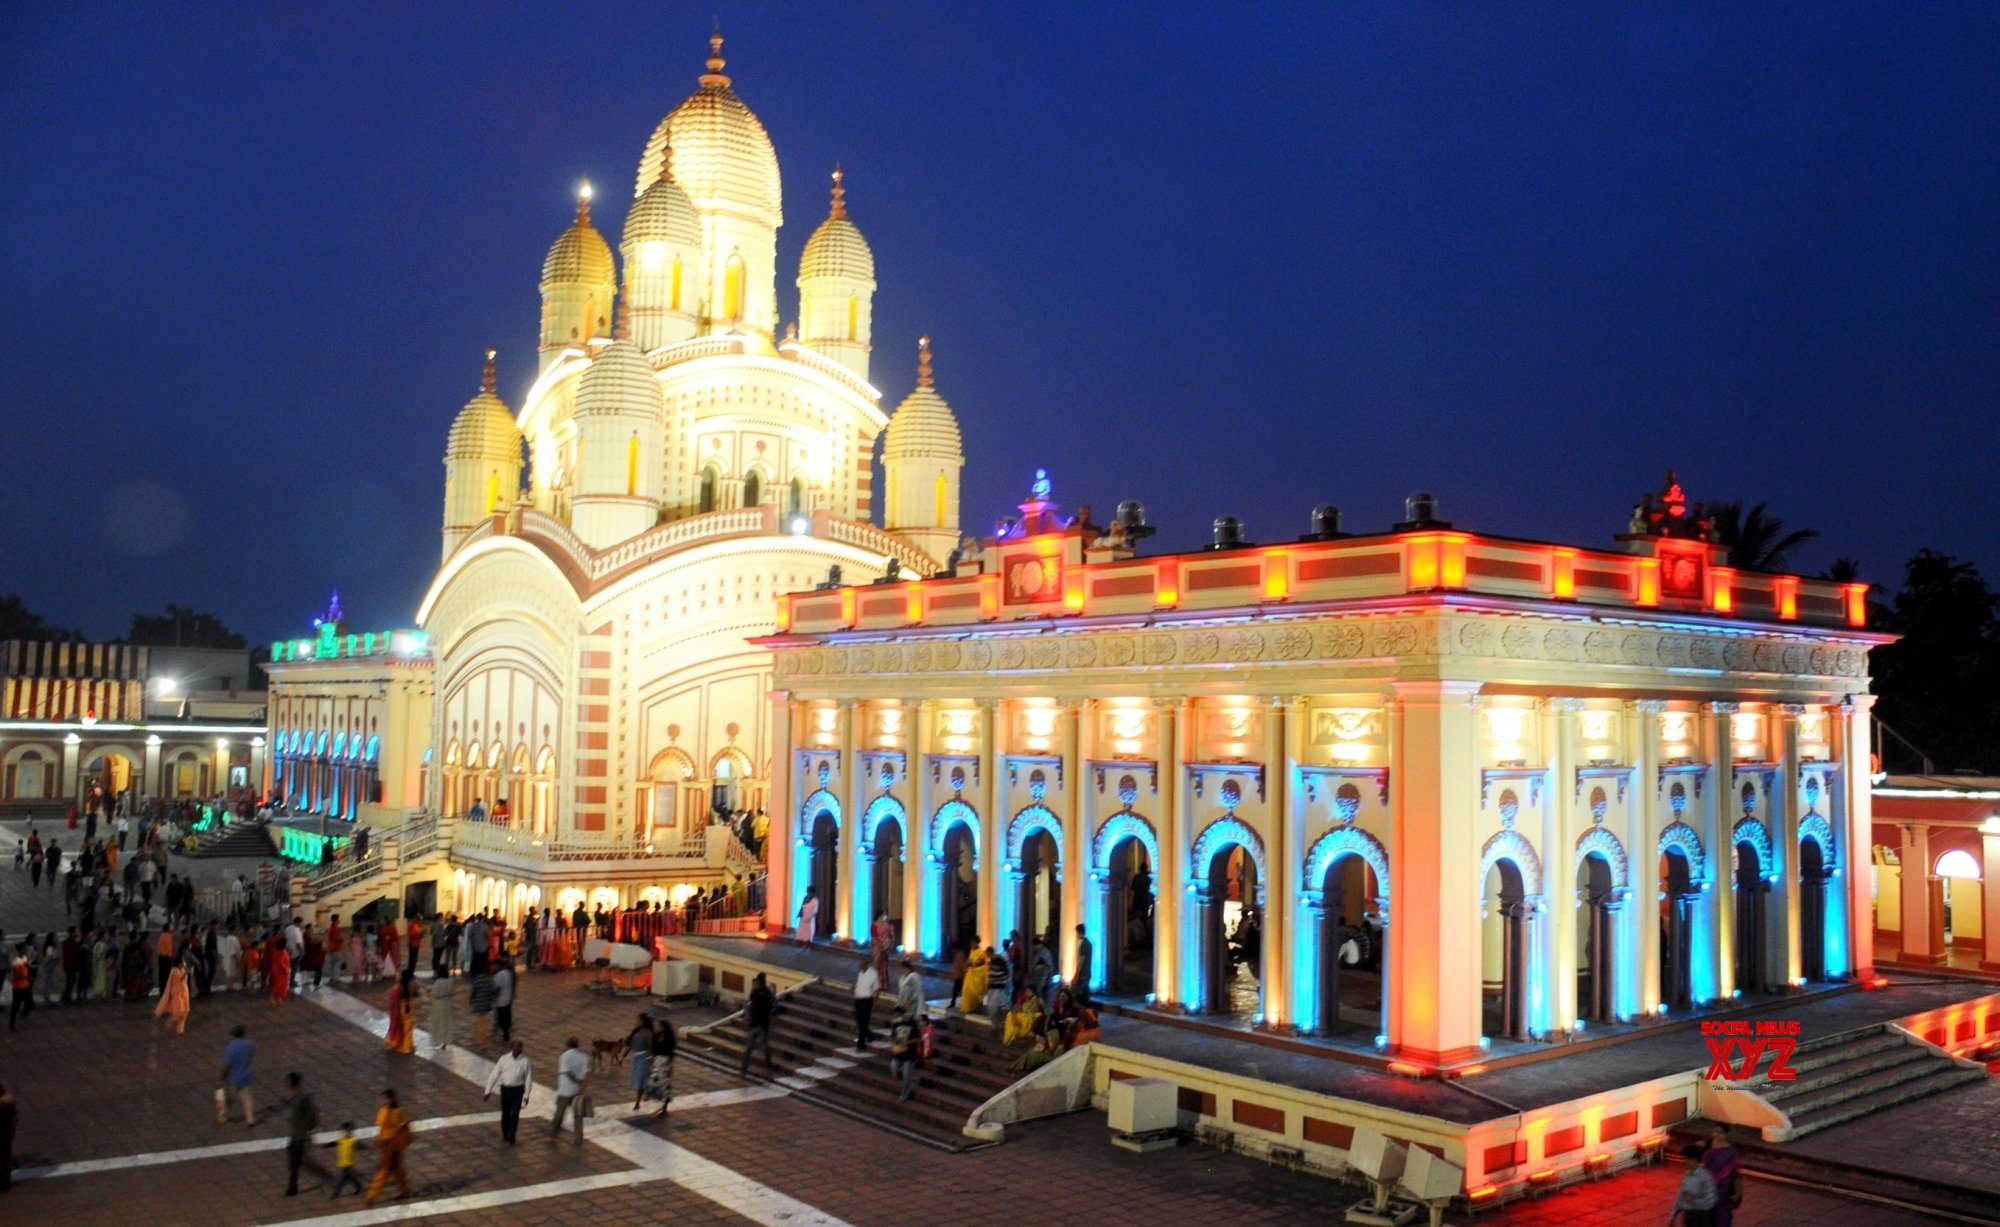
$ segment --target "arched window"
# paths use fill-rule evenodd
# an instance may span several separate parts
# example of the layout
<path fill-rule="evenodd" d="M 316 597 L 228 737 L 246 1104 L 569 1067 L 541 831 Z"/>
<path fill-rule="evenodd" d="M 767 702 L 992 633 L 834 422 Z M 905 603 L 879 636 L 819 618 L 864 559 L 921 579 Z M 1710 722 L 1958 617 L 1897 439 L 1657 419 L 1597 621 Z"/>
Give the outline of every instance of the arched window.
<path fill-rule="evenodd" d="M 859 307 L 858 294 L 850 293 L 847 305 L 847 326 L 846 339 L 850 341 L 858 341 L 858 311 Z"/>
<path fill-rule="evenodd" d="M 702 470 L 699 478 L 698 499 L 698 510 L 705 513 L 716 510 L 716 490 L 718 478 L 716 469 L 711 465 Z"/>
<path fill-rule="evenodd" d="M 804 509 L 805 500 L 803 483 L 801 478 L 795 477 L 791 482 L 789 488 L 789 500 L 787 509 L 788 513 L 796 513 Z"/>
<path fill-rule="evenodd" d="M 744 267 L 741 257 L 733 254 L 727 263 L 725 271 L 723 318 L 733 322 L 740 320 L 744 309 Z"/>
<path fill-rule="evenodd" d="M 598 314 L 597 298 L 593 295 L 587 300 L 585 310 L 581 322 L 581 330 L 572 329 L 572 337 L 576 339 L 586 339 L 593 335 Z"/>
<path fill-rule="evenodd" d="M 498 474 L 489 475 L 485 511 L 489 516 L 498 505 L 500 494 L 500 484 Z"/>
<path fill-rule="evenodd" d="M 948 522 L 946 515 L 947 483 L 945 475 L 941 472 L 936 479 L 935 492 L 935 505 L 933 525 L 938 526 L 945 526 Z"/>
<path fill-rule="evenodd" d="M 683 264 L 681 259 L 677 254 L 671 267 L 670 309 L 676 312 L 681 310 L 682 287 L 683 281 Z"/>
<path fill-rule="evenodd" d="M 1944 853 L 1937 862 L 1936 873 L 1938 877 L 1976 879 L 1982 877 L 1978 861 L 1972 855 L 1962 850 L 1954 849 Z"/>
<path fill-rule="evenodd" d="M 761 471 L 752 468 L 745 477 L 743 488 L 743 506 L 748 507 L 755 507 L 761 504 L 763 492 L 763 481 Z"/>
<path fill-rule="evenodd" d="M 640 457 L 640 443 L 635 430 L 628 440 L 627 459 L 627 487 L 626 492 L 629 497 L 638 494 L 637 487 Z"/>

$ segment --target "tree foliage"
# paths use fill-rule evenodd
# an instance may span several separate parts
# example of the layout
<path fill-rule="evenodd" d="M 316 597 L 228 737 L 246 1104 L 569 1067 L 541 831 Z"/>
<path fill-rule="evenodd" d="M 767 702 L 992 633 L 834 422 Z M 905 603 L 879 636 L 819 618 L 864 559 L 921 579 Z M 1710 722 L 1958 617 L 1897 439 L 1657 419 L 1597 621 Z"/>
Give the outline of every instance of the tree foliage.
<path fill-rule="evenodd" d="M 240 649 L 246 647 L 246 637 L 231 630 L 217 615 L 170 602 L 163 615 L 134 613 L 128 638 L 129 643 L 141 646 Z"/>
<path fill-rule="evenodd" d="M 24 640 L 65 642 L 83 641 L 82 631 L 50 625 L 41 615 L 31 611 L 17 592 L 0 597 L 0 641 L 19 639 Z"/>
<path fill-rule="evenodd" d="M 1974 565 L 1926 548 L 1906 562 L 1904 584 L 1889 607 L 1881 627 L 1903 638 L 1871 653 L 1878 717 L 1931 758 L 1938 770 L 1973 769 L 1988 773 L 2000 772 L 2000 598 Z M 1920 765 L 1899 760 L 1893 747 L 1885 747 L 1885 760 L 1905 769 Z"/>
<path fill-rule="evenodd" d="M 1728 547 L 1729 565 L 1740 570 L 1763 572 L 1777 572 L 1785 570 L 1791 552 L 1819 536 L 1817 529 L 1804 528 L 1786 532 L 1784 520 L 1767 512 L 1767 503 L 1759 502 L 1745 512 L 1740 501 L 1710 503 L 1706 511 L 1713 523 L 1716 541 Z"/>

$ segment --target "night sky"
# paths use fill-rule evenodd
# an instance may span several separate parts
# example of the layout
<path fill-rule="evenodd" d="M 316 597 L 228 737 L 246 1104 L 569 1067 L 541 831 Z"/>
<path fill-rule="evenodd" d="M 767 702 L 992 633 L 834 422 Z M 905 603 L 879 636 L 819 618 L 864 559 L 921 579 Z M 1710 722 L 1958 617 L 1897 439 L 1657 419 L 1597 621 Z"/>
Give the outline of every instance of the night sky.
<path fill-rule="evenodd" d="M 965 522 L 987 527 L 1046 465 L 1064 506 L 1142 498 L 1167 547 L 1200 545 L 1214 516 L 1235 513 L 1260 542 L 1304 533 L 1313 503 L 1338 503 L 1352 531 L 1387 527 L 1412 489 L 1430 489 L 1461 528 L 1603 545 L 1671 465 L 1695 498 L 1744 498 L 1825 535 L 1795 561 L 1810 573 L 1845 553 L 1882 583 L 1922 544 L 1972 558 L 2000 579 L 1995 437 L 2000 371 L 2000 7 L 1990 5 L 1752 6 L 1682 5 L 721 6 L 729 74 L 771 133 L 786 180 L 779 302 L 792 318 L 797 253 L 826 210 L 826 171 L 845 163 L 851 213 L 877 255 L 874 376 L 890 407 L 913 385 L 916 336 L 935 336 L 938 380 L 966 435 Z M 533 375 L 538 271 L 583 175 L 601 185 L 597 218 L 614 249 L 643 140 L 696 83 L 715 5 L 12 5 L 0 6 L 0 585 L 56 621 L 115 637 L 134 609 L 176 600 L 215 610 L 257 641 L 304 631 L 335 585 L 359 625 L 408 624 L 437 560 L 444 434 L 476 387 L 483 345 L 501 347 L 501 393 L 517 408 Z"/>

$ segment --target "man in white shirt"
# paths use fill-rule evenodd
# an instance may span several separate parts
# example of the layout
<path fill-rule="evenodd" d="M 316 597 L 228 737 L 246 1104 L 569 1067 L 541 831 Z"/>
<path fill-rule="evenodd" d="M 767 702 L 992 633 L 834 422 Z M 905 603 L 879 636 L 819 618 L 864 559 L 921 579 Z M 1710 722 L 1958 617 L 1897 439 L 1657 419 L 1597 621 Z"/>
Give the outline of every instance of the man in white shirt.
<path fill-rule="evenodd" d="M 881 990 L 881 983 L 870 957 L 863 955 L 852 992 L 857 1031 L 856 1052 L 865 1052 L 867 1045 L 875 1038 L 871 1027 L 872 1013 L 876 997 Z"/>
<path fill-rule="evenodd" d="M 581 1145 L 583 1133 L 583 1119 L 587 1106 L 587 1100 L 583 1103 L 576 1102 L 583 1094 L 583 1090 L 591 1071 L 590 1059 L 580 1048 L 580 1041 L 573 1035 L 567 1038 L 565 1051 L 559 1060 L 555 1111 L 550 1130 L 551 1138 L 559 1135 L 566 1112 L 575 1104 L 574 1127 L 576 1144 Z"/>
<path fill-rule="evenodd" d="M 521 1041 L 512 1041 L 511 1050 L 496 1062 L 485 1086 L 485 1098 L 490 1099 L 497 1087 L 501 1097 L 501 1124 L 503 1140 L 509 1145 L 515 1144 L 520 1116 L 532 1089 L 532 1068 Z"/>
<path fill-rule="evenodd" d="M 304 935 L 295 917 L 286 924 L 283 932 L 284 938 L 292 969 L 292 979 L 295 985 L 298 973 L 302 967 L 304 948 Z"/>

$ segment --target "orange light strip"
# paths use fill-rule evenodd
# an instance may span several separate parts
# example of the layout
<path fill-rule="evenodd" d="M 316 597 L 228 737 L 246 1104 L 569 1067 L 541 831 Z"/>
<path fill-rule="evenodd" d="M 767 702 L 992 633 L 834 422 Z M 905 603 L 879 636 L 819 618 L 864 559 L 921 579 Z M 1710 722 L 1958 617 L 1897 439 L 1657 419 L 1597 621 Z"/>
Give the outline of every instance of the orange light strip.
<path fill-rule="evenodd" d="M 1086 601 L 1085 585 L 1086 573 L 1081 567 L 1070 567 L 1063 570 L 1063 600 L 1065 608 L 1072 612 L 1080 612 L 1084 609 Z"/>
<path fill-rule="evenodd" d="M 840 624 L 849 629 L 856 625 L 858 614 L 858 598 L 856 590 L 850 587 L 840 589 Z"/>
<path fill-rule="evenodd" d="M 1557 548 L 1550 553 L 1550 583 L 1552 596 L 1559 599 L 1573 599 L 1575 595 L 1574 566 L 1578 553 L 1575 549 Z"/>
<path fill-rule="evenodd" d="M 1842 585 L 1846 620 L 1849 625 L 1855 627 L 1865 627 L 1867 623 L 1866 596 L 1868 585 L 1864 583 L 1850 583 Z"/>
<path fill-rule="evenodd" d="M 789 594 L 781 594 L 778 601 L 776 615 L 776 629 L 781 633 L 789 632 L 793 624 L 793 597 Z"/>
<path fill-rule="evenodd" d="M 1710 607 L 1717 613 L 1733 613 L 1733 589 L 1735 574 L 1734 568 L 1722 567 L 1711 567 L 1709 572 L 1711 583 Z"/>
<path fill-rule="evenodd" d="M 1433 589 L 1439 586 L 1440 563 L 1438 534 L 1412 534 L 1406 539 L 1404 553 L 1407 590 L 1416 591 Z"/>
<path fill-rule="evenodd" d="M 1157 607 L 1170 608 L 1177 606 L 1180 599 L 1180 578 L 1178 565 L 1172 561 L 1162 560 L 1156 564 L 1154 569 L 1155 585 L 1154 603 Z"/>
<path fill-rule="evenodd" d="M 1658 558 L 1636 558 L 1635 563 L 1633 597 L 1635 604 L 1644 607 L 1658 606 L 1660 602 L 1660 566 Z"/>
<path fill-rule="evenodd" d="M 906 620 L 912 624 L 922 623 L 924 611 L 923 592 L 921 585 L 915 581 L 905 585 L 906 597 Z"/>
<path fill-rule="evenodd" d="M 1267 600 L 1286 600 L 1289 595 L 1289 553 L 1283 550 L 1265 551 L 1263 560 L 1264 566 L 1263 589 Z"/>
<path fill-rule="evenodd" d="M 1797 620 L 1797 596 L 1800 582 L 1797 576 L 1779 575 L 1773 577 L 1774 595 L 1774 603 L 1777 615 L 1782 620 Z"/>
<path fill-rule="evenodd" d="M 1002 579 L 998 573 L 989 574 L 983 573 L 978 576 L 980 612 L 982 619 L 993 620 L 1000 616 L 1002 600 Z"/>

